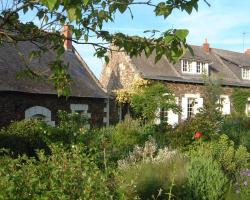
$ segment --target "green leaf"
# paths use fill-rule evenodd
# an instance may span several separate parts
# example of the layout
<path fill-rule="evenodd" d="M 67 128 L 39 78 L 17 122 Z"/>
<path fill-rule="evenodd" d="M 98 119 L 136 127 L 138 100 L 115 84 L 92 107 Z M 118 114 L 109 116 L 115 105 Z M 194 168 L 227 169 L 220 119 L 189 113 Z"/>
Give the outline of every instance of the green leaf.
<path fill-rule="evenodd" d="M 165 44 L 169 44 L 173 39 L 174 38 L 173 35 L 169 35 L 165 36 L 164 40 Z"/>
<path fill-rule="evenodd" d="M 88 35 L 86 33 L 84 36 L 84 41 L 87 42 L 88 42 Z"/>
<path fill-rule="evenodd" d="M 176 30 L 176 33 L 175 34 L 179 39 L 184 40 L 185 40 L 189 32 L 187 29 L 180 29 Z"/>
<path fill-rule="evenodd" d="M 102 4 L 101 4 L 103 9 L 107 8 L 106 7 L 106 3 L 107 2 L 103 1 Z"/>
<path fill-rule="evenodd" d="M 85 6 L 88 5 L 89 1 L 90 0 L 84 0 L 83 2 Z"/>
<path fill-rule="evenodd" d="M 76 15 L 76 8 L 72 7 L 67 10 L 69 20 L 72 22 L 72 21 L 76 20 L 77 16 Z"/>
<path fill-rule="evenodd" d="M 28 10 L 28 6 L 25 6 L 23 9 L 23 13 L 25 14 Z"/>
<path fill-rule="evenodd" d="M 194 6 L 192 2 L 188 2 L 185 7 L 186 12 L 189 14 L 191 14 Z"/>
<path fill-rule="evenodd" d="M 120 12 L 120 13 L 124 13 L 126 10 L 128 5 L 124 3 L 120 4 L 118 4 L 117 7 Z"/>
<path fill-rule="evenodd" d="M 110 63 L 109 62 L 109 57 L 107 56 L 104 57 L 106 64 Z"/>
<path fill-rule="evenodd" d="M 43 18 L 45 13 L 43 12 L 45 11 L 41 10 L 37 13 L 37 15 L 39 19 L 39 20 Z"/>
<path fill-rule="evenodd" d="M 78 40 L 82 37 L 82 33 L 81 30 L 77 29 L 75 31 L 74 29 L 74 33 L 77 40 Z"/>
<path fill-rule="evenodd" d="M 52 11 L 57 3 L 57 0 L 47 0 L 47 4 L 48 8 Z"/>
<path fill-rule="evenodd" d="M 159 3 L 155 9 L 156 16 L 164 16 L 164 18 L 168 17 L 171 13 L 173 9 L 174 8 L 168 5 L 163 2 L 162 2 L 160 3 Z"/>

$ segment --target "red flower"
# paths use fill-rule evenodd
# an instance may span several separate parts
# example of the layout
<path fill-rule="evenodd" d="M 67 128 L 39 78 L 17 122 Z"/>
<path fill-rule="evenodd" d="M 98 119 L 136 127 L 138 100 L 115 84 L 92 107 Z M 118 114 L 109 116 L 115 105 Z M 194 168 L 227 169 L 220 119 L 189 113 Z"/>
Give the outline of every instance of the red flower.
<path fill-rule="evenodd" d="M 194 136 L 195 139 L 198 139 L 202 137 L 204 135 L 200 132 L 196 132 Z"/>

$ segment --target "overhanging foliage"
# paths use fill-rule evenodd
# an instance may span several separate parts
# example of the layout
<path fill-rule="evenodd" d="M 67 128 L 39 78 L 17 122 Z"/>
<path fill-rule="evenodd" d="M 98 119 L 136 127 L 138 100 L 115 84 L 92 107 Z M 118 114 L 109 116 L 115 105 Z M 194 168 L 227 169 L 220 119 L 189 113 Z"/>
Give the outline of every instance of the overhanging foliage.
<path fill-rule="evenodd" d="M 122 13 L 129 12 L 132 18 L 134 5 L 151 7 L 155 16 L 166 18 L 175 10 L 185 11 L 189 14 L 194 10 L 198 11 L 198 2 L 201 0 L 168 0 L 164 1 L 138 0 L 13 0 L 6 3 L 2 3 L 2 7 L 0 11 L 0 42 L 2 45 L 4 42 L 15 43 L 19 41 L 30 41 L 38 46 L 38 53 L 31 52 L 30 57 L 38 56 L 50 49 L 56 51 L 59 60 L 64 51 L 63 44 L 64 39 L 68 39 L 78 44 L 92 45 L 95 49 L 95 55 L 100 58 L 104 58 L 107 63 L 109 60 L 108 53 L 111 51 L 124 51 L 130 56 L 137 56 L 144 52 L 147 57 L 154 51 L 156 52 L 155 63 L 164 55 L 172 62 L 176 62 L 178 58 L 182 56 L 189 47 L 186 43 L 186 38 L 188 34 L 188 30 L 184 29 L 172 29 L 161 32 L 156 30 L 149 30 L 145 31 L 145 36 L 131 35 L 127 35 L 123 33 L 112 33 L 104 28 L 105 23 L 114 22 L 117 13 Z M 68 89 L 64 90 L 65 86 L 69 81 L 68 76 L 63 79 L 54 78 L 53 80 L 55 87 L 58 91 L 59 95 L 69 95 Z M 61 28 L 66 24 L 70 24 L 73 38 L 67 38 L 61 33 Z M 25 23 L 21 21 L 22 14 L 29 16 L 34 16 L 34 19 L 30 19 Z M 54 74 L 60 74 L 55 71 L 66 71 L 66 68 L 56 66 L 53 71 Z M 91 42 L 90 38 L 98 38 L 99 42 Z M 111 44 L 117 47 L 117 49 L 112 49 L 108 46 Z M 205 0 L 202 1 L 209 5 L 209 3 Z M 27 67 L 30 75 L 31 70 Z M 33 23 L 36 19 L 38 23 Z M 146 36 L 151 33 L 150 37 Z"/>

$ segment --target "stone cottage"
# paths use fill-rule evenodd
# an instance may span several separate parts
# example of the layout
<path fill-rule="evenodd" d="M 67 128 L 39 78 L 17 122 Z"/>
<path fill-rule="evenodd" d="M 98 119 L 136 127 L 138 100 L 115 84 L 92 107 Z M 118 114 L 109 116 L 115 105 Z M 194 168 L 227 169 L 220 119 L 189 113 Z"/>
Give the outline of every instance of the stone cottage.
<path fill-rule="evenodd" d="M 223 80 L 223 95 L 221 95 L 222 108 L 222 113 L 226 115 L 232 113 L 233 107 L 231 97 L 234 88 L 250 88 L 250 50 L 247 50 L 246 53 L 241 53 L 224 50 L 221 49 L 211 48 L 207 41 L 201 46 L 191 46 L 195 55 L 192 55 L 189 51 L 175 64 L 170 63 L 168 59 L 164 56 L 155 64 L 154 59 L 155 55 L 151 55 L 148 59 L 143 53 L 140 57 L 135 57 L 131 58 L 123 52 L 113 52 L 110 56 L 110 61 L 108 65 L 104 67 L 100 80 L 101 84 L 106 88 L 109 93 L 116 89 L 125 88 L 132 82 L 135 77 L 139 77 L 150 80 L 158 80 L 164 82 L 174 93 L 176 97 L 176 102 L 181 106 L 182 110 L 181 116 L 169 111 L 168 116 L 168 122 L 173 125 L 185 120 L 198 112 L 198 109 L 203 106 L 204 79 L 203 74 L 205 73 L 210 77 L 215 79 L 219 78 Z M 246 112 L 250 112 L 250 101 L 246 106 Z"/>
<path fill-rule="evenodd" d="M 28 53 L 38 48 L 32 42 L 19 42 L 16 44 L 4 44 L 0 48 L 0 127 L 8 124 L 12 121 L 32 118 L 36 117 L 44 119 L 49 124 L 53 125 L 58 121 L 57 114 L 58 110 L 64 110 L 70 112 L 86 113 L 92 126 L 101 126 L 107 124 L 108 114 L 107 102 L 108 100 L 107 95 L 97 79 L 87 65 L 73 46 L 70 40 L 66 40 L 64 45 L 66 50 L 63 56 L 63 62 L 69 65 L 69 73 L 72 79 L 71 90 L 71 95 L 67 99 L 63 97 L 59 98 L 55 89 L 52 83 L 45 80 L 39 80 L 27 78 L 23 78 L 17 79 L 17 73 L 27 68 L 25 67 L 29 61 Z M 38 58 L 34 58 L 29 64 L 29 67 L 33 70 L 47 75 L 51 74 L 49 63 L 55 60 L 55 52 L 50 51 Z M 65 28 L 66 34 L 69 34 L 67 27 Z M 20 53 L 25 56 L 20 56 Z"/>

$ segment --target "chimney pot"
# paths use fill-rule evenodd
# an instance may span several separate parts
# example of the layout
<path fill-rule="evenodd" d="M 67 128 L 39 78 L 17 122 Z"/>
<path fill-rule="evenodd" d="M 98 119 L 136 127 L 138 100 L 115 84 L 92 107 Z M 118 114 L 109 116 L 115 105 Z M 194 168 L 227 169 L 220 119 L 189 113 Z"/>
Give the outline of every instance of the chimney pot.
<path fill-rule="evenodd" d="M 63 30 L 63 34 L 65 39 L 64 42 L 64 46 L 65 50 L 69 50 L 72 51 L 72 33 L 71 26 L 67 24 L 65 26 L 64 24 Z"/>
<path fill-rule="evenodd" d="M 245 54 L 250 55 L 250 49 L 247 49 L 245 52 Z"/>
<path fill-rule="evenodd" d="M 205 52 L 209 53 L 210 51 L 210 46 L 207 39 L 206 37 L 205 42 L 203 45 L 203 48 Z"/>

